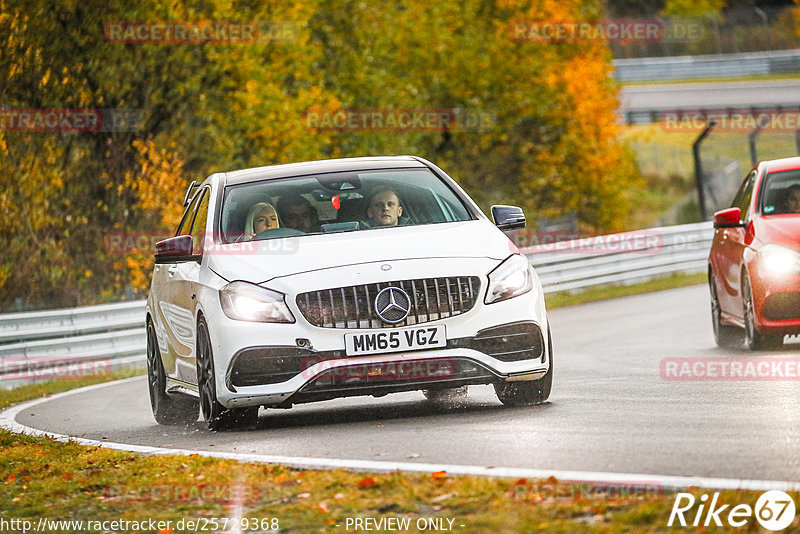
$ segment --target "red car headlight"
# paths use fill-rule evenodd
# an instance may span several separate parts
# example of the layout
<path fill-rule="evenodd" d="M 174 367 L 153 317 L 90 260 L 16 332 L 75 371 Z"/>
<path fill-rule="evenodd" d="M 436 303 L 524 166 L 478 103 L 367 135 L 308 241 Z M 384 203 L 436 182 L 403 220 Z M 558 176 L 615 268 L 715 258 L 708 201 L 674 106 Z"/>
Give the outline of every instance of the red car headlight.
<path fill-rule="evenodd" d="M 764 273 L 773 276 L 784 276 L 794 274 L 800 274 L 800 253 L 794 250 L 779 245 L 769 244 L 760 249 L 758 254 L 759 264 Z"/>

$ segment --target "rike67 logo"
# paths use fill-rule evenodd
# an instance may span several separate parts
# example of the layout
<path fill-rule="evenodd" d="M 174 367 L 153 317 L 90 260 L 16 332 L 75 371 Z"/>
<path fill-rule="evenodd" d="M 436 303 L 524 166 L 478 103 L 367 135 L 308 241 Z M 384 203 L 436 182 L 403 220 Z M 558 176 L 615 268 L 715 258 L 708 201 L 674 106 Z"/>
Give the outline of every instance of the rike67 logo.
<path fill-rule="evenodd" d="M 748 525 L 754 517 L 760 526 L 771 531 L 781 531 L 793 523 L 796 511 L 795 504 L 791 496 L 781 490 L 770 490 L 759 496 L 754 508 L 746 504 L 739 504 L 732 507 L 728 504 L 722 504 L 719 499 L 719 492 L 715 492 L 709 499 L 709 494 L 703 494 L 698 499 L 690 493 L 678 493 L 671 512 L 667 526 L 673 526 L 676 520 L 680 526 L 707 527 L 713 525 L 721 527 L 725 525 L 738 528 Z M 692 510 L 697 505 L 696 511 Z"/>

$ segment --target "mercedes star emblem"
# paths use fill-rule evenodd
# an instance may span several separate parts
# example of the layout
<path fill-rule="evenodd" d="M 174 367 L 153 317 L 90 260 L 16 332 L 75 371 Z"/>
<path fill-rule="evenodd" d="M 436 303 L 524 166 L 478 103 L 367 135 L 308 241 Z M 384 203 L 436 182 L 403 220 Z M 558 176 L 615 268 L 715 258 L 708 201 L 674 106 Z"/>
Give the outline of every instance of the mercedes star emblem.
<path fill-rule="evenodd" d="M 378 293 L 375 299 L 374 304 L 376 312 L 383 321 L 390 324 L 396 324 L 402 322 L 409 315 L 411 304 L 410 296 L 402 289 L 393 286 L 385 288 Z"/>

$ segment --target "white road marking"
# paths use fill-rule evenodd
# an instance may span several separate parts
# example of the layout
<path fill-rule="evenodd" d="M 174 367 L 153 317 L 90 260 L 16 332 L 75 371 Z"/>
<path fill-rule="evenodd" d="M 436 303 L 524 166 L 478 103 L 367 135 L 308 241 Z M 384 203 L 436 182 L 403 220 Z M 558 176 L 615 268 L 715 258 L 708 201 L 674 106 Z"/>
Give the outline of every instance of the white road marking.
<path fill-rule="evenodd" d="M 346 468 L 357 471 L 382 472 L 400 471 L 430 473 L 440 471 L 455 475 L 469 475 L 508 478 L 522 478 L 545 479 L 552 476 L 561 482 L 591 482 L 607 484 L 658 484 L 664 489 L 682 490 L 692 486 L 711 489 L 738 489 L 762 491 L 773 490 L 800 491 L 800 482 L 717 478 L 626 473 L 556 470 L 520 468 L 363 460 L 280 456 L 166 448 L 100 441 L 47 432 L 18 423 L 15 419 L 18 414 L 43 402 L 57 400 L 67 396 L 137 380 L 142 380 L 143 376 L 89 386 L 11 406 L 0 413 L 0 427 L 16 433 L 47 437 L 63 442 L 69 441 L 84 445 L 155 455 L 184 455 L 195 454 L 210 457 L 257 463 L 275 463 L 305 469 L 331 469 Z"/>

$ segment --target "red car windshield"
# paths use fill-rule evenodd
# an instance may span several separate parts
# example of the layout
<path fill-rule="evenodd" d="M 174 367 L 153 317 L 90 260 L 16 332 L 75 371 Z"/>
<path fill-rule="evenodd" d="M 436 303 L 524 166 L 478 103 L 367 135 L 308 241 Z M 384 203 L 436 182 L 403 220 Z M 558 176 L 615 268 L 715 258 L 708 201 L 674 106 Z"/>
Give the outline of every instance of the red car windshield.
<path fill-rule="evenodd" d="M 773 215 L 793 213 L 800 213 L 800 169 L 787 171 L 769 173 L 766 177 L 761 189 L 761 195 L 760 210 L 763 215 Z"/>

